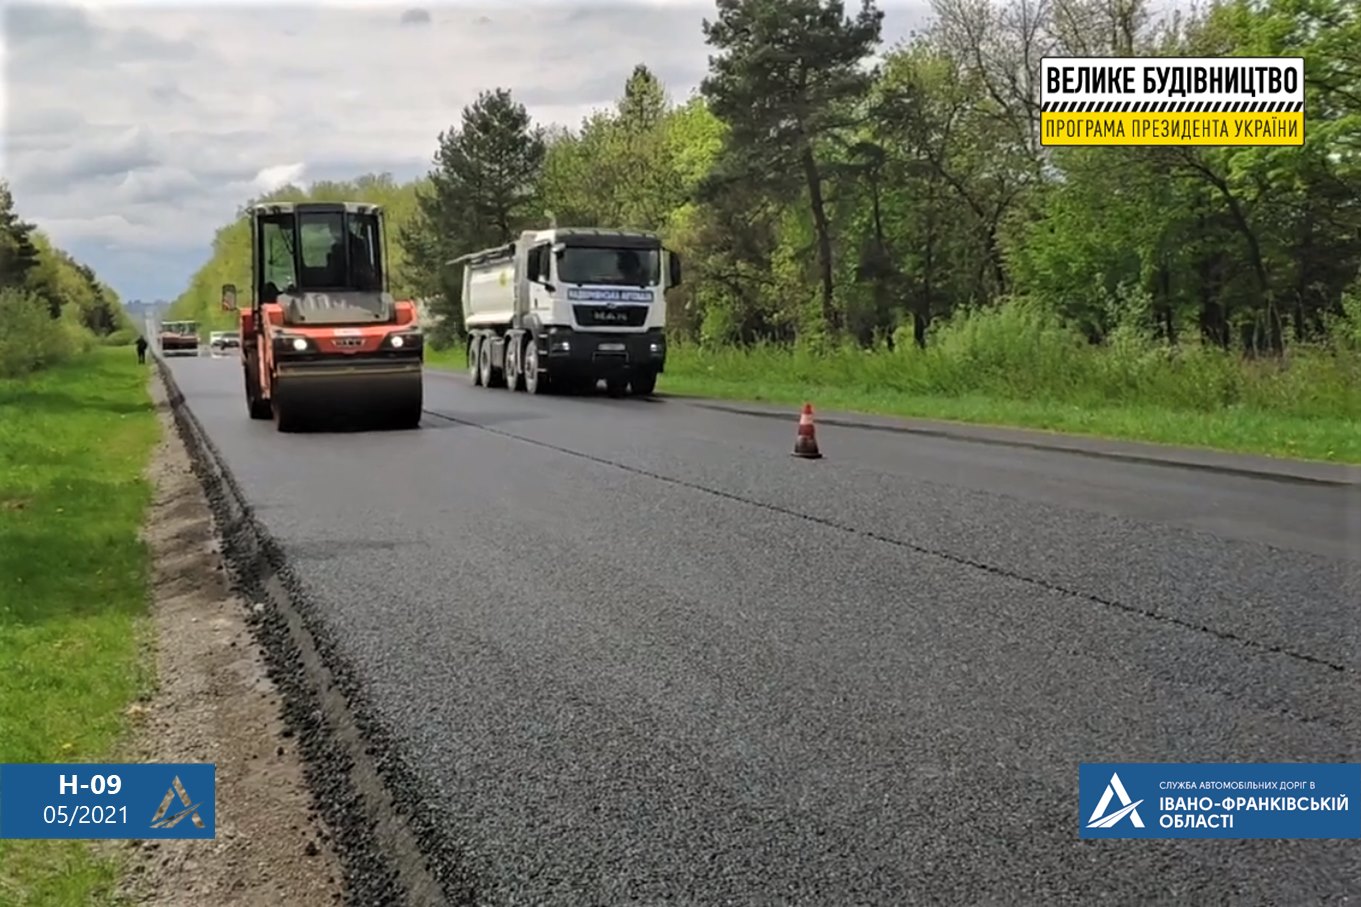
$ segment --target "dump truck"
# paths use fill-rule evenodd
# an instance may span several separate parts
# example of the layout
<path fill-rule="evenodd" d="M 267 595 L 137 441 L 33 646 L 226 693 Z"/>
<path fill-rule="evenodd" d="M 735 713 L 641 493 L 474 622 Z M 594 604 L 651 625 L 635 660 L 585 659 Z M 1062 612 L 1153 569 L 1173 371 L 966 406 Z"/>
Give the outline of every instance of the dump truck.
<path fill-rule="evenodd" d="M 417 428 L 422 415 L 424 339 L 413 302 L 394 299 L 388 289 L 384 214 L 381 206 L 352 202 L 259 203 L 248 208 L 252 248 L 252 282 L 250 304 L 239 308 L 239 329 L 247 409 L 252 419 L 273 419 L 278 431 L 294 431 L 332 417 L 353 417 L 395 428 Z M 235 284 L 222 286 L 223 308 L 238 308 Z"/>
<path fill-rule="evenodd" d="M 467 335 L 468 368 L 473 385 L 542 394 L 550 389 L 575 392 L 593 389 L 602 378 L 610 395 L 651 395 L 666 363 L 666 290 L 681 284 L 681 257 L 666 248 L 654 233 L 611 229 L 556 227 L 522 232 L 516 241 L 449 260 L 449 267 L 463 266 L 461 303 Z"/>
<path fill-rule="evenodd" d="M 194 321 L 169 321 L 162 322 L 157 333 L 158 345 L 163 356 L 178 355 L 186 355 L 197 356 L 199 349 L 199 324 Z"/>

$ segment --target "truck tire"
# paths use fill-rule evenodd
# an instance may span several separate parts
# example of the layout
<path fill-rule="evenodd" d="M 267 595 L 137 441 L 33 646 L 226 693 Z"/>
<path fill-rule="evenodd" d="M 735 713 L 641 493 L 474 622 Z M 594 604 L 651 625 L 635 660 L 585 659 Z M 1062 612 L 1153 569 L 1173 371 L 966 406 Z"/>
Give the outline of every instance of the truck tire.
<path fill-rule="evenodd" d="M 505 362 L 504 375 L 506 388 L 513 392 L 522 391 L 525 387 L 524 377 L 523 344 L 518 337 L 508 335 L 505 340 Z"/>
<path fill-rule="evenodd" d="M 498 370 L 494 368 L 492 363 L 493 337 L 487 336 L 483 340 L 480 346 L 480 376 L 482 387 L 493 388 L 500 386 L 501 375 Z"/>
<path fill-rule="evenodd" d="M 481 355 L 482 338 L 475 335 L 469 337 L 467 348 L 467 360 L 470 377 L 474 386 L 482 386 Z"/>
<path fill-rule="evenodd" d="M 522 371 L 525 391 L 532 395 L 542 395 L 547 392 L 548 376 L 540 372 L 538 347 L 536 339 L 532 335 L 526 338 L 522 358 L 523 367 Z"/>
<path fill-rule="evenodd" d="M 650 396 L 654 393 L 658 375 L 656 371 L 648 369 L 637 373 L 632 377 L 631 384 L 632 393 L 637 396 Z"/>

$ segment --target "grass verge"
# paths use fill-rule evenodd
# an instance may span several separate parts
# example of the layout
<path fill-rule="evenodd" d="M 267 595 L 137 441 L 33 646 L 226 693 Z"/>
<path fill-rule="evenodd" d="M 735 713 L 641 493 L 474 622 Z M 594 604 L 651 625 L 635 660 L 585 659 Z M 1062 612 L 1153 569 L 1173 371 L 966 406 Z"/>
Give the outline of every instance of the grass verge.
<path fill-rule="evenodd" d="M 975 319 L 944 336 L 934 348 L 874 352 L 672 347 L 658 388 L 661 393 L 795 405 L 810 401 L 818 408 L 1009 427 L 1319 461 L 1361 464 L 1361 355 L 1315 351 L 1298 351 L 1284 363 L 1248 363 L 1231 354 L 1189 346 L 1174 359 L 1150 344 L 1133 343 L 1102 350 L 1073 345 L 1067 335 L 1008 314 Z M 462 348 L 426 352 L 429 366 L 461 371 L 467 363 Z"/>
<path fill-rule="evenodd" d="M 148 554 L 138 534 L 152 493 L 143 472 L 160 431 L 147 386 L 148 366 L 139 366 L 131 349 L 104 347 L 23 379 L 0 380 L 0 666 L 0 762 L 116 761 L 128 705 L 147 693 L 153 680 L 145 657 Z M 0 903 L 67 907 L 111 901 L 120 869 L 110 856 L 81 841 L 0 841 Z"/>

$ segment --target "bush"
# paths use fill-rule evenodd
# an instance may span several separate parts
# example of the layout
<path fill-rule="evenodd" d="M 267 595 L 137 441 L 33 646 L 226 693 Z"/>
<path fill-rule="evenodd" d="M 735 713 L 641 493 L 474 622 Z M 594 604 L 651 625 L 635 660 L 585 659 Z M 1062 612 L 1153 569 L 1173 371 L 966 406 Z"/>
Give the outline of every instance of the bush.
<path fill-rule="evenodd" d="M 1293 346 L 1284 357 L 1256 360 L 1190 340 L 1172 348 L 1132 324 L 1120 325 L 1103 344 L 1095 345 L 1051 314 L 1020 300 L 971 311 L 959 310 L 951 319 L 933 324 L 926 349 L 916 348 L 908 331 L 899 332 L 893 349 L 759 345 L 743 348 L 726 345 L 672 343 L 667 374 L 751 387 L 829 388 L 874 396 L 958 398 L 970 397 L 1083 407 L 1156 407 L 1171 411 L 1206 413 L 1233 409 L 1315 418 L 1361 418 L 1361 357 L 1339 340 L 1327 347 Z M 1335 337 L 1346 338 L 1361 320 L 1339 318 Z"/>
<path fill-rule="evenodd" d="M 134 343 L 138 335 L 137 332 L 130 328 L 120 328 L 100 338 L 99 341 L 103 346 L 128 346 Z"/>
<path fill-rule="evenodd" d="M 29 292 L 13 289 L 0 290 L 0 377 L 18 377 L 63 361 L 91 348 L 93 339 L 89 332 L 64 314 L 59 320 L 52 318 L 46 301 Z"/>

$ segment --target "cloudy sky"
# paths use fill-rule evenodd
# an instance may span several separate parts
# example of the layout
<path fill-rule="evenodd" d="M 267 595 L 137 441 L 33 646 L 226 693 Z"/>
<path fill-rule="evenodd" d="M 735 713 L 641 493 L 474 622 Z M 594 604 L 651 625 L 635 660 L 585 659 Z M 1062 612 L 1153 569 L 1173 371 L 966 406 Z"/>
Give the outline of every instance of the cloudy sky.
<path fill-rule="evenodd" d="M 679 100 L 694 90 L 708 66 L 700 21 L 714 11 L 712 3 L 649 0 L 593 5 L 567 0 L 471 5 L 357 4 L 274 8 L 258 3 L 197 4 L 19 3 L 0 0 L 4 13 L 1 172 L 10 179 L 19 209 L 129 299 L 174 298 L 206 256 L 214 232 L 247 198 L 285 182 L 350 177 L 368 171 L 387 171 L 404 180 L 427 170 L 438 132 L 452 124 L 480 89 L 508 86 L 540 122 L 578 123 L 589 110 L 612 103 L 635 63 L 646 62 Z M 891 44 L 924 21 L 925 0 L 886 2 L 885 37 Z"/>

